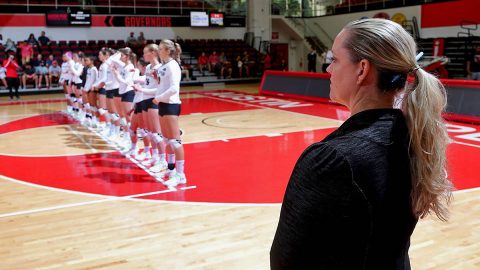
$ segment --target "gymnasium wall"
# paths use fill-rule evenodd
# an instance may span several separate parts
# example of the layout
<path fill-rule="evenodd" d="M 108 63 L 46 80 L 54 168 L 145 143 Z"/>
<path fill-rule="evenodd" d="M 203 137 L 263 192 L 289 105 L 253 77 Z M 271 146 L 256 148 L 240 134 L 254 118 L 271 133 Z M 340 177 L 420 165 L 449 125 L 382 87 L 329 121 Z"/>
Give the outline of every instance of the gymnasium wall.
<path fill-rule="evenodd" d="M 422 6 L 421 12 L 422 22 L 421 20 L 422 33 L 422 37 L 456 37 L 458 32 L 465 32 L 465 30 L 460 27 L 460 21 L 469 21 L 473 23 L 480 23 L 480 1 L 476 0 L 459 0 L 455 1 L 426 5 Z M 475 35 L 480 35 L 480 29 L 470 32 Z M 470 27 L 474 26 L 469 23 L 466 24 Z"/>
<path fill-rule="evenodd" d="M 411 20 L 415 15 L 419 24 L 421 38 L 452 37 L 457 37 L 457 33 L 465 30 L 461 29 L 460 25 L 462 20 L 480 23 L 480 0 L 458 0 L 450 2 L 444 2 L 436 4 L 429 4 L 418 6 L 413 6 L 355 13 L 314 18 L 305 20 L 314 31 L 320 31 L 314 23 L 318 23 L 327 33 L 333 39 L 348 22 L 359 19 L 363 17 L 371 17 L 380 12 L 387 13 L 391 18 L 395 13 L 400 13 L 404 14 L 407 20 Z M 480 35 L 480 29 L 470 32 L 475 35 Z M 326 42 L 322 39 L 327 46 L 331 46 L 328 41 Z"/>
<path fill-rule="evenodd" d="M 208 28 L 174 27 L 144 26 L 140 27 L 113 27 L 107 26 L 106 19 L 108 20 L 107 16 L 103 15 L 92 15 L 92 27 L 46 27 L 45 14 L 0 14 L 0 32 L 3 36 L 4 42 L 8 37 L 15 41 L 25 40 L 31 32 L 37 37 L 39 36 L 41 31 L 46 31 L 46 35 L 53 40 L 104 40 L 113 39 L 115 40 L 126 39 L 130 32 L 135 32 L 135 36 L 138 36 L 139 32 L 144 32 L 146 39 L 172 39 L 179 36 L 185 39 L 216 39 L 220 38 L 231 39 L 243 39 L 246 28 L 242 27 Z"/>
<path fill-rule="evenodd" d="M 345 25 L 352 21 L 357 20 L 363 17 L 367 17 L 371 18 L 376 14 L 380 12 L 386 13 L 391 17 L 397 13 L 403 13 L 410 21 L 413 16 L 420 20 L 420 6 L 409 6 L 411 7 L 396 8 L 363 12 L 352 13 L 348 14 L 329 16 L 320 17 L 316 18 L 306 19 L 306 21 L 311 29 L 316 32 L 320 32 L 321 31 L 316 24 L 323 28 L 330 38 L 333 40 Z M 319 34 L 319 36 L 325 44 L 326 46 L 331 47 L 331 43 Z"/>

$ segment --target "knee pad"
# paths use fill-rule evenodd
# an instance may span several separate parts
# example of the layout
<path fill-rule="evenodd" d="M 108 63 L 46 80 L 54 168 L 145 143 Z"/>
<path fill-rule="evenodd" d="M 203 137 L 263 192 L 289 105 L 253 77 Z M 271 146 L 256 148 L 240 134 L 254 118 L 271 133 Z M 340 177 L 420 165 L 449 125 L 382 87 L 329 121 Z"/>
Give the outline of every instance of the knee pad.
<path fill-rule="evenodd" d="M 68 101 L 70 99 L 70 95 L 69 94 L 65 94 L 65 97 Z"/>
<path fill-rule="evenodd" d="M 121 118 L 120 124 L 123 126 L 127 126 L 128 125 L 127 121 L 125 117 Z"/>
<path fill-rule="evenodd" d="M 98 109 L 98 112 L 101 113 L 99 114 L 103 116 L 104 115 L 107 113 L 107 110 L 103 108 L 99 108 L 101 109 Z"/>
<path fill-rule="evenodd" d="M 145 136 L 146 138 L 147 133 L 145 129 L 141 128 L 140 128 L 138 133 L 139 133 L 140 136 L 144 138 Z"/>
<path fill-rule="evenodd" d="M 89 110 L 91 107 L 89 103 L 85 103 L 84 105 L 85 109 Z"/>
<path fill-rule="evenodd" d="M 111 116 L 112 120 L 115 121 L 119 120 L 120 118 L 118 114 L 114 113 L 112 113 Z"/>
<path fill-rule="evenodd" d="M 131 137 L 135 137 L 136 135 L 136 131 L 133 130 L 129 128 L 128 131 L 128 132 Z"/>
<path fill-rule="evenodd" d="M 83 100 L 80 98 L 78 98 L 77 101 L 80 105 L 83 105 Z"/>
<path fill-rule="evenodd" d="M 168 144 L 171 145 L 172 148 L 175 149 L 182 147 L 182 141 L 177 139 L 168 139 Z"/>
<path fill-rule="evenodd" d="M 154 140 L 157 143 L 162 143 L 165 139 L 162 134 L 158 133 L 152 133 Z"/>

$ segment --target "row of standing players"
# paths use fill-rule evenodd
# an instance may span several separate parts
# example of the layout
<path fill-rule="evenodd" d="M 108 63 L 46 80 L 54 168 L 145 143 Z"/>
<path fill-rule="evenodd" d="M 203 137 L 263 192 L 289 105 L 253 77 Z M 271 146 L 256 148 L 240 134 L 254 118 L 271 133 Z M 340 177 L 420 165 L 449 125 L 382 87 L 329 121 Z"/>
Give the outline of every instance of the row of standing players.
<path fill-rule="evenodd" d="M 97 129 L 102 135 L 118 145 L 124 154 L 131 156 L 144 165 L 168 186 L 176 186 L 180 184 L 186 184 L 184 150 L 181 139 L 181 132 L 179 126 L 179 118 L 181 110 L 181 103 L 179 94 L 181 77 L 180 57 L 181 51 L 179 44 L 169 40 L 162 40 L 159 45 L 147 44 L 143 51 L 143 58 L 137 61 L 136 56 L 129 47 L 117 51 L 107 48 L 102 48 L 97 56 L 102 63 L 98 69 L 94 65 L 95 56 L 84 57 L 79 53 L 66 52 L 63 56 L 62 73 L 59 81 L 64 85 L 65 96 L 67 100 L 67 112 L 87 126 Z M 137 148 L 138 137 L 142 137 L 144 144 L 143 151 Z"/>

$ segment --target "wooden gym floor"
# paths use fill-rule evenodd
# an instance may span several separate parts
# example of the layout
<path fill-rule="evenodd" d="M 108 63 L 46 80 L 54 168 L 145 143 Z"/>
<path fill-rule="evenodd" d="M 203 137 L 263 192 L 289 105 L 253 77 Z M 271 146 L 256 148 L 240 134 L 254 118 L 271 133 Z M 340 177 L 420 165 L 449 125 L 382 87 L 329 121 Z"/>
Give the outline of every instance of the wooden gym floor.
<path fill-rule="evenodd" d="M 290 101 L 258 96 L 258 84 L 225 86 L 220 89 L 193 87 L 183 87 L 181 127 L 184 131 L 188 185 L 173 191 L 166 188 L 95 134 L 61 113 L 65 105 L 60 94 L 25 96 L 18 102 L 10 102 L 5 96 L 0 98 L 0 269 L 269 269 L 269 249 L 275 232 L 283 193 L 295 161 L 308 145 L 324 138 L 349 116 L 343 107 L 299 101 Z M 449 122 L 450 135 L 454 141 L 449 147 L 450 175 L 457 189 L 451 208 L 452 216 L 447 224 L 430 217 L 420 221 L 413 235 L 410 253 L 413 269 L 458 270 L 480 269 L 480 174 L 477 169 L 480 159 L 480 126 Z"/>

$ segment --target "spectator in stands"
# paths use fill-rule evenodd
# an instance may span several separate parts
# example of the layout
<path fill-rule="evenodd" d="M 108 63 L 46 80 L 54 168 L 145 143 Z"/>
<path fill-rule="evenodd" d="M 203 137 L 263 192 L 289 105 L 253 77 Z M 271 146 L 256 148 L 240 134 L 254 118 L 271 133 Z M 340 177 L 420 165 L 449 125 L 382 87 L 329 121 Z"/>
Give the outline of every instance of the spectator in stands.
<path fill-rule="evenodd" d="M 35 37 L 33 33 L 31 33 L 26 41 L 28 43 L 33 47 L 38 47 L 39 45 L 39 44 Z"/>
<path fill-rule="evenodd" d="M 18 68 L 19 70 L 19 66 L 18 64 L 15 60 L 15 55 L 11 55 L 3 62 L 3 66 L 6 70 L 6 78 L 10 96 L 11 101 L 13 98 L 13 88 L 15 91 L 15 95 L 18 101 L 19 97 L 18 89 L 19 87 L 19 79 L 17 71 Z"/>
<path fill-rule="evenodd" d="M 36 74 L 35 75 L 35 70 L 30 63 L 27 63 L 25 66 L 24 73 L 22 77 L 23 89 L 27 89 L 26 84 L 28 79 L 30 79 L 34 80 L 35 85 L 37 88 L 38 84 L 38 78 Z"/>
<path fill-rule="evenodd" d="M 282 71 L 288 71 L 288 65 L 285 59 L 282 59 L 280 63 L 279 68 Z"/>
<path fill-rule="evenodd" d="M 182 77 L 186 80 L 184 81 L 188 81 L 192 80 L 190 78 L 190 71 L 187 66 L 183 65 L 181 65 L 181 71 Z"/>
<path fill-rule="evenodd" d="M 33 48 L 31 44 L 27 42 L 21 42 L 19 46 L 19 47 L 21 50 L 21 54 L 22 60 L 21 58 L 22 65 L 24 65 L 30 62 L 30 61 L 33 57 Z"/>
<path fill-rule="evenodd" d="M 15 44 L 10 38 L 8 38 L 5 45 L 5 51 L 6 53 L 11 52 L 12 52 L 16 53 L 17 49 L 17 48 Z"/>
<path fill-rule="evenodd" d="M 3 67 L 3 62 L 0 62 L 0 79 L 7 90 L 8 86 L 8 85 L 6 81 L 6 72 L 7 72 L 6 68 Z"/>
<path fill-rule="evenodd" d="M 312 47 L 310 52 L 307 56 L 308 66 L 308 72 L 316 72 L 316 68 L 317 56 L 316 50 Z"/>
<path fill-rule="evenodd" d="M 48 59 L 46 61 L 46 67 L 50 67 L 53 63 L 55 61 L 54 59 L 54 55 L 52 54 L 50 54 Z"/>
<path fill-rule="evenodd" d="M 243 66 L 242 57 L 239 55 L 238 55 L 235 60 L 234 63 L 234 73 L 237 74 L 238 77 L 241 78 L 243 74 Z"/>
<path fill-rule="evenodd" d="M 219 57 L 219 62 L 217 65 L 219 66 L 220 70 L 219 75 L 219 79 L 221 78 L 226 79 L 224 78 L 228 78 L 230 79 L 232 75 L 232 66 L 230 60 L 229 62 L 224 52 L 221 52 L 220 56 Z"/>
<path fill-rule="evenodd" d="M 209 58 L 207 57 L 205 52 L 202 52 L 200 57 L 198 59 L 198 67 L 199 71 L 203 73 L 205 68 L 208 67 Z"/>
<path fill-rule="evenodd" d="M 0 34 L 0 46 L 3 46 L 3 36 L 4 35 Z"/>
<path fill-rule="evenodd" d="M 137 39 L 138 44 L 143 46 L 146 45 L 146 38 L 144 37 L 144 33 L 142 32 L 141 31 Z"/>
<path fill-rule="evenodd" d="M 137 41 L 137 40 L 134 36 L 134 32 L 130 32 L 130 36 L 126 38 L 128 39 L 126 41 L 128 46 L 132 46 L 136 45 Z"/>
<path fill-rule="evenodd" d="M 50 44 L 50 40 L 49 38 L 45 36 L 45 31 L 42 31 L 41 34 L 42 35 L 38 38 L 38 42 L 41 44 L 39 45 L 48 46 Z"/>
<path fill-rule="evenodd" d="M 36 60 L 32 61 L 32 66 L 34 67 L 36 75 L 38 76 L 38 81 L 37 88 L 41 88 L 43 78 L 45 78 L 46 86 L 48 88 L 49 88 L 49 84 L 48 69 L 46 66 L 46 64 L 41 54 L 38 54 Z"/>
<path fill-rule="evenodd" d="M 242 65 L 243 72 L 242 72 L 245 76 L 246 77 L 250 77 L 251 70 L 250 69 L 251 65 L 253 67 L 255 63 L 255 61 L 250 58 L 250 56 L 247 51 L 244 51 L 243 56 L 241 60 L 242 60 L 243 66 Z"/>
<path fill-rule="evenodd" d="M 268 70 L 272 68 L 272 63 L 271 63 L 272 61 L 271 56 L 269 52 L 266 52 L 266 53 L 263 60 L 264 64 L 264 70 Z"/>
<path fill-rule="evenodd" d="M 480 46 L 477 46 L 471 55 L 469 60 L 467 62 L 467 72 L 470 77 L 471 75 L 471 79 L 474 80 L 480 80 Z"/>
<path fill-rule="evenodd" d="M 209 56 L 208 61 L 208 68 L 209 72 L 215 71 L 214 70 L 214 68 L 216 64 L 217 64 L 219 60 L 219 56 L 216 53 L 216 51 L 213 51 L 211 55 Z"/>
<path fill-rule="evenodd" d="M 58 82 L 59 79 L 61 74 L 61 68 L 56 60 L 54 60 L 51 65 L 50 65 L 48 70 L 49 78 L 50 85 L 54 86 L 53 85 L 54 80 Z"/>
<path fill-rule="evenodd" d="M 326 53 L 325 55 L 324 62 L 322 66 L 322 72 L 325 73 L 329 65 L 332 63 L 333 59 L 333 54 L 331 50 L 329 49 Z"/>

